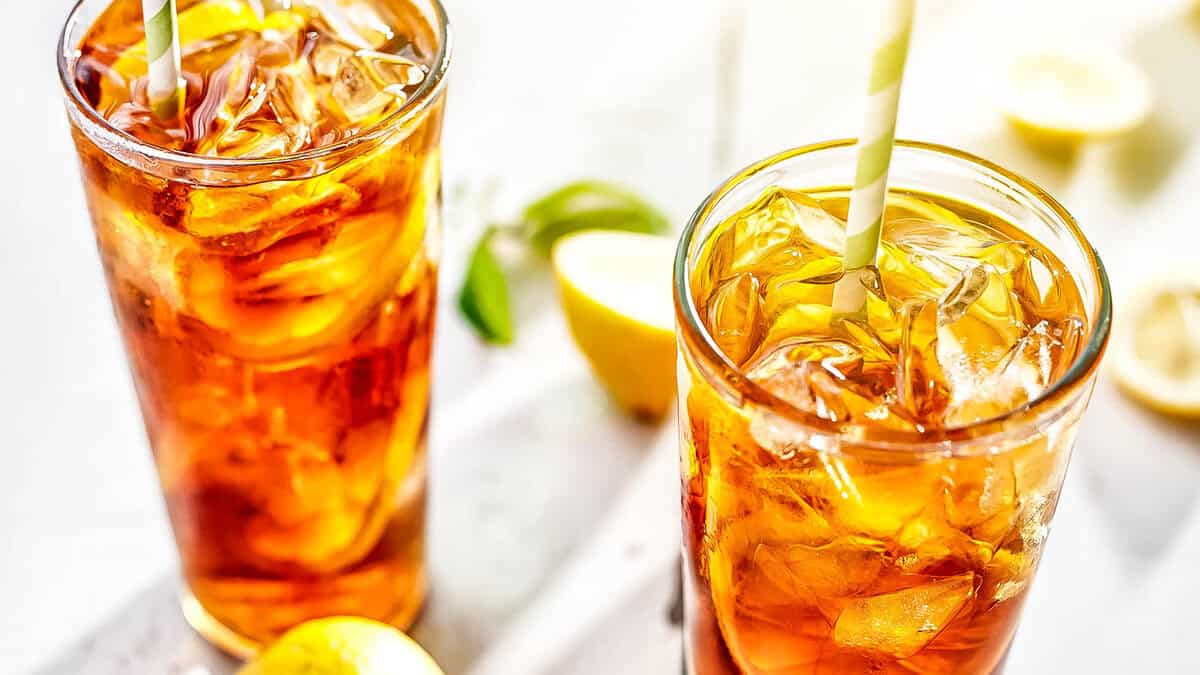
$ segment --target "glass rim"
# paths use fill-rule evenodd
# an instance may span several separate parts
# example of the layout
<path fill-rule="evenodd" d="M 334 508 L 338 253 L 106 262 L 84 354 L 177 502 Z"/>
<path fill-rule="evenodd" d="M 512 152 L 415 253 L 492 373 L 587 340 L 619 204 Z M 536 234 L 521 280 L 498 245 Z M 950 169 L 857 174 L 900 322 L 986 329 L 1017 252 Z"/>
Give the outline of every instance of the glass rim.
<path fill-rule="evenodd" d="M 787 420 L 811 431 L 846 440 L 851 444 L 863 447 L 924 453 L 940 449 L 951 451 L 956 443 L 1000 436 L 1035 425 L 1068 409 L 1072 394 L 1095 372 L 1109 340 L 1112 317 L 1112 299 L 1109 278 L 1098 254 L 1064 206 L 1035 183 L 976 155 L 941 144 L 896 139 L 897 148 L 967 163 L 977 170 L 1016 185 L 1044 206 L 1064 225 L 1094 271 L 1098 294 L 1089 337 L 1067 372 L 1037 397 L 1005 413 L 962 426 L 921 431 L 900 431 L 862 425 L 843 425 L 823 419 L 788 402 L 748 379 L 741 368 L 725 355 L 699 317 L 691 289 L 690 250 L 698 232 L 714 208 L 730 191 L 764 170 L 801 155 L 855 146 L 856 138 L 842 138 L 792 148 L 746 166 L 721 183 L 693 213 L 680 238 L 675 258 L 673 291 L 681 345 L 707 362 L 698 364 L 706 377 L 715 376 L 747 402 L 769 409 Z"/>
<path fill-rule="evenodd" d="M 438 48 L 429 75 L 409 100 L 397 110 L 359 134 L 334 143 L 275 157 L 213 157 L 163 148 L 146 142 L 112 125 L 84 98 L 70 70 L 79 46 L 68 42 L 80 20 L 84 5 L 98 0 L 76 0 L 65 21 L 57 43 L 57 68 L 60 84 L 69 103 L 82 117 L 86 124 L 84 132 L 91 136 L 93 131 L 106 141 L 133 151 L 149 160 L 187 169 L 214 169 L 235 171 L 319 160 L 346 152 L 379 140 L 397 128 L 402 128 L 427 109 L 444 91 L 453 49 L 453 40 L 450 22 L 442 0 L 428 0 L 433 9 L 432 26 L 439 31 Z"/>

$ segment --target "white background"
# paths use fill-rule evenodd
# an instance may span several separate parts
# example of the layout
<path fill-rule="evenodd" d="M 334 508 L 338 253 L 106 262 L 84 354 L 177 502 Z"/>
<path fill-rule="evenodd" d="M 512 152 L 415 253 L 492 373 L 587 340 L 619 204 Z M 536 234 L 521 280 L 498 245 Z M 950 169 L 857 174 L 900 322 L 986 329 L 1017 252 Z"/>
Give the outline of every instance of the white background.
<path fill-rule="evenodd" d="M 786 146 L 855 134 L 871 0 L 729 0 L 447 0 L 458 38 L 445 145 L 448 192 L 473 194 L 495 180 L 503 210 L 570 178 L 594 176 L 621 180 L 646 191 L 681 224 L 721 175 Z M 53 64 L 54 42 L 68 3 L 8 1 L 0 61 L 6 64 L 0 118 L 7 148 L 0 173 L 0 671 L 22 673 L 61 652 L 139 589 L 174 569 L 174 554 L 90 235 Z M 1131 287 L 1166 265 L 1196 265 L 1200 233 L 1200 23 L 1187 0 L 922 0 L 898 135 L 961 146 L 1029 175 L 1066 202 L 1107 261 L 1119 300 Z M 472 580 L 454 601 L 483 617 L 519 610 L 566 557 L 580 546 L 656 432 L 620 419 L 589 377 L 544 289 L 542 269 L 517 274 L 521 341 L 508 352 L 481 348 L 446 304 L 440 327 L 434 441 L 434 534 L 468 532 L 479 548 L 471 558 L 434 559 L 435 573 Z M 1200 549 L 1200 526 L 1189 524 L 1200 479 L 1200 429 L 1162 420 L 1128 404 L 1104 381 L 1084 426 L 1060 513 L 1011 664 L 1013 673 L 1069 672 L 1086 664 L 1102 672 L 1196 672 L 1194 644 L 1200 589 L 1191 578 Z M 1066 41 L 1123 52 L 1144 68 L 1155 86 L 1158 113 L 1144 131 L 1068 160 L 1043 158 L 1017 143 L 994 112 L 997 64 L 1023 49 Z M 452 292 L 478 219 L 463 217 L 448 223 L 444 287 Z M 740 61 L 722 46 L 722 13 L 745 12 Z M 463 638 L 485 643 L 498 629 L 482 618 Z M 518 566 L 491 552 L 514 547 L 528 550 Z"/>

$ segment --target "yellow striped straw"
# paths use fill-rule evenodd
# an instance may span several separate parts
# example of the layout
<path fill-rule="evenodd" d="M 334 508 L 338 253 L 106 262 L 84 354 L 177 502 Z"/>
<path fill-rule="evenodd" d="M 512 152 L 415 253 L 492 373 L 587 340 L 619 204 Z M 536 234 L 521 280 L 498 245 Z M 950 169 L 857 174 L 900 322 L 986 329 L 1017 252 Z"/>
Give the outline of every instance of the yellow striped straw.
<path fill-rule="evenodd" d="M 166 120 L 177 118 L 181 115 L 186 92 L 186 82 L 181 76 L 181 57 L 176 0 L 142 0 L 143 13 L 146 37 L 147 57 L 149 74 L 147 91 L 152 111 L 160 119 Z"/>
<path fill-rule="evenodd" d="M 863 311 L 867 299 L 862 270 L 875 264 L 887 191 L 888 174 L 893 148 L 898 108 L 915 7 L 915 0 L 886 0 L 881 26 L 874 46 L 865 117 L 857 148 L 857 163 L 847 222 L 844 264 L 845 274 L 835 288 L 833 307 L 835 315 L 849 315 Z"/>

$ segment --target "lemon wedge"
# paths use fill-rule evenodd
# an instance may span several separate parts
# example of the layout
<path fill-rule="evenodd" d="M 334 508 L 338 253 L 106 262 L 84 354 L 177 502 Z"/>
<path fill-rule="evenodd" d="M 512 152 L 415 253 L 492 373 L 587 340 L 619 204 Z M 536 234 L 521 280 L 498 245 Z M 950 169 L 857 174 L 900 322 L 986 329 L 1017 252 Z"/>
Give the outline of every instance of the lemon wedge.
<path fill-rule="evenodd" d="M 1118 316 L 1112 343 L 1112 362 L 1117 381 L 1124 391 L 1155 410 L 1174 415 L 1200 418 L 1200 274 L 1186 272 L 1160 279 L 1133 296 L 1122 308 L 1124 317 Z"/>
<path fill-rule="evenodd" d="M 1113 55 L 1084 52 L 1053 51 L 1027 54 L 1014 61 L 1008 71 L 1000 102 L 1001 110 L 1017 130 L 1036 143 L 1050 146 L 1071 145 L 1087 139 L 1108 138 L 1133 129 L 1146 119 L 1152 109 L 1152 95 L 1149 81 L 1137 66 L 1127 60 Z"/>
<path fill-rule="evenodd" d="M 251 5 L 243 0 L 208 0 L 180 12 L 178 19 L 180 45 L 187 45 L 229 33 L 251 30 L 256 31 L 275 30 L 283 32 L 296 32 L 305 24 L 305 18 L 299 13 L 283 10 L 272 12 L 262 19 L 256 14 Z M 146 42 L 142 40 L 123 52 L 112 67 L 117 72 L 128 78 L 140 76 L 146 72 Z"/>
<path fill-rule="evenodd" d="M 563 237 L 555 245 L 551 254 L 562 306 L 574 339 L 590 362 L 597 376 L 624 409 L 639 418 L 656 419 L 666 412 L 675 395 L 675 357 L 674 316 L 671 281 L 675 242 L 672 238 L 626 232 L 590 230 Z"/>
<path fill-rule="evenodd" d="M 420 646 L 394 627 L 366 619 L 349 617 L 334 617 L 306 622 L 288 632 L 261 654 L 258 658 L 241 669 L 237 675 L 296 675 L 300 673 L 339 675 L 443 675 L 442 670 Z"/>

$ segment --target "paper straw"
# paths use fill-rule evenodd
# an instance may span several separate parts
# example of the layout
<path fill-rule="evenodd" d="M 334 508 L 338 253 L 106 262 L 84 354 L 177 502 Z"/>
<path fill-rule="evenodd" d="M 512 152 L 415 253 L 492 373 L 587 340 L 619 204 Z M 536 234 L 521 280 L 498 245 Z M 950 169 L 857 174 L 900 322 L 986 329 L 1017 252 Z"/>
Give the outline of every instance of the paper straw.
<path fill-rule="evenodd" d="M 881 27 L 873 47 L 872 65 L 865 116 L 857 148 L 857 164 L 847 223 L 844 264 L 845 274 L 835 288 L 833 308 L 836 315 L 860 313 L 865 308 L 866 296 L 861 270 L 874 264 L 878 248 L 903 75 L 909 47 L 915 0 L 886 0 Z"/>
<path fill-rule="evenodd" d="M 147 91 L 151 108 L 156 117 L 163 120 L 175 119 L 181 115 L 186 91 L 186 82 L 181 76 L 181 53 L 178 34 L 178 19 L 175 0 L 142 0 L 146 40 L 149 77 Z"/>

